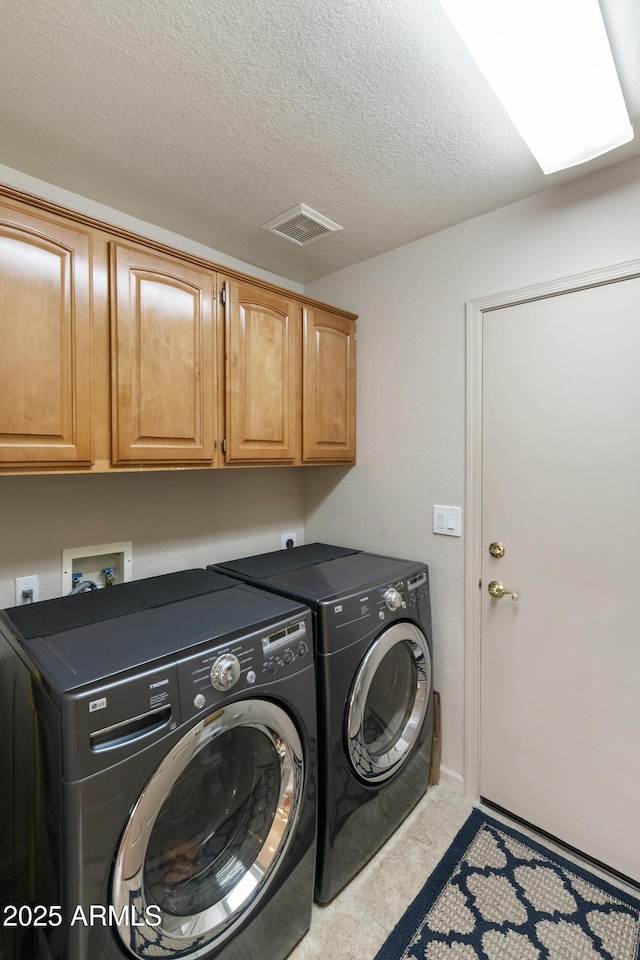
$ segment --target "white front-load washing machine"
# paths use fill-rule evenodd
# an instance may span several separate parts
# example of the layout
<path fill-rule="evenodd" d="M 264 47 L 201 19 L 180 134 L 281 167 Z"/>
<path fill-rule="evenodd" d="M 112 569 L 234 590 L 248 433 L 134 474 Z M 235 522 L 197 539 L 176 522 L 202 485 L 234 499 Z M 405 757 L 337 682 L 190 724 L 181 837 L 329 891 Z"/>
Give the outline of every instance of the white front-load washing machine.
<path fill-rule="evenodd" d="M 186 960 L 282 960 L 307 930 L 311 917 L 316 843 L 316 713 L 310 614 L 305 606 L 203 570 L 193 570 L 4 611 L 0 617 L 0 775 L 2 786 L 0 837 L 11 838 L 9 849 L 0 851 L 4 960 L 124 960 L 162 957 Z"/>

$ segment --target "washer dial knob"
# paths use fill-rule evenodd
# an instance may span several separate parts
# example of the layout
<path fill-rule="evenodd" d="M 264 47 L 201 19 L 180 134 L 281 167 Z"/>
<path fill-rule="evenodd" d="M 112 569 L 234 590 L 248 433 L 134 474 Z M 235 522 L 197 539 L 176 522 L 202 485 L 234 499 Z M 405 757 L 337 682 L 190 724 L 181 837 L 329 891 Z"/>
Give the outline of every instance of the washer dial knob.
<path fill-rule="evenodd" d="M 210 677 L 212 686 L 219 691 L 224 691 L 234 686 L 240 677 L 241 671 L 240 663 L 237 657 L 230 653 L 226 653 L 217 658 L 211 669 Z"/>
<path fill-rule="evenodd" d="M 394 611 L 400 608 L 403 602 L 402 596 L 396 588 L 390 587 L 384 592 L 383 598 L 389 611 Z"/>

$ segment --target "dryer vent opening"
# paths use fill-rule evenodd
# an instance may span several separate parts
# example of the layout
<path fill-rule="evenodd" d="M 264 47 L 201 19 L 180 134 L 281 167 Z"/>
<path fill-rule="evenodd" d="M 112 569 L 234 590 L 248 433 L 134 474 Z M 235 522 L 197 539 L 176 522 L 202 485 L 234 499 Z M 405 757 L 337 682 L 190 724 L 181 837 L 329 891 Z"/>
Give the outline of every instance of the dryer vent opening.
<path fill-rule="evenodd" d="M 280 235 L 300 246 L 305 246 L 319 239 L 329 233 L 342 230 L 341 226 L 320 214 L 304 204 L 300 204 L 261 226 L 264 228 Z"/>

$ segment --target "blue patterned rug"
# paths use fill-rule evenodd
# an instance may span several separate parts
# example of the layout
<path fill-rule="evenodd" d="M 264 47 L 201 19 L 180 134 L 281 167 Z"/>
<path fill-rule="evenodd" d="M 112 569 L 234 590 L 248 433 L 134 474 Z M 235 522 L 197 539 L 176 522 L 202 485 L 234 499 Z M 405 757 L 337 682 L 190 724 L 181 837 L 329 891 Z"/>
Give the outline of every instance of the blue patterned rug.
<path fill-rule="evenodd" d="M 611 886 L 507 826 L 474 809 L 445 856 L 378 953 L 375 960 L 640 960 L 640 900 Z"/>

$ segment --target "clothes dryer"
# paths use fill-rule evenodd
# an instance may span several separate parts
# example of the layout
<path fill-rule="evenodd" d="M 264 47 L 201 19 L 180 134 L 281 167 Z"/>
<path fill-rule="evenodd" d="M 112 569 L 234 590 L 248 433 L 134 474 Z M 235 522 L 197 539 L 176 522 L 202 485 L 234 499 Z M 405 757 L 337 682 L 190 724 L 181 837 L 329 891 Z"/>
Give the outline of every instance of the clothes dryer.
<path fill-rule="evenodd" d="M 320 751 L 318 861 L 315 895 L 318 902 L 328 902 L 342 889 L 397 828 L 427 789 L 433 722 L 432 691 L 432 635 L 428 569 L 425 564 L 319 543 L 218 564 L 217 570 L 309 605 L 314 614 Z"/>
<path fill-rule="evenodd" d="M 316 807 L 316 741 L 315 686 L 309 610 L 303 605 L 204 570 L 194 570 L 3 611 L 0 617 L 0 702 L 4 711 L 0 742 L 0 776 L 3 794 L 0 836 L 15 838 L 11 849 L 0 860 L 5 960 L 119 960 L 158 957 L 186 960 L 282 960 L 309 927 L 313 895 Z"/>

